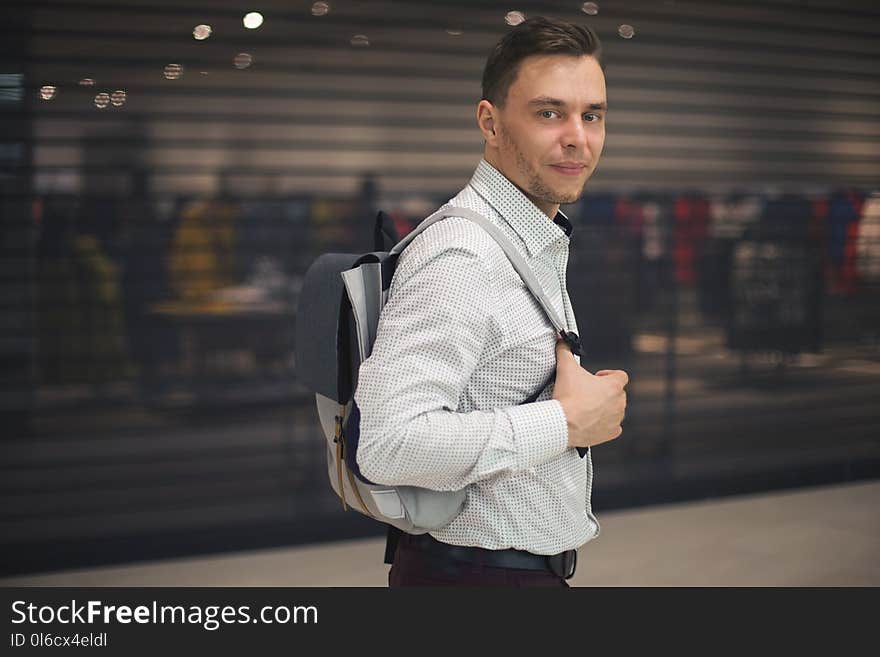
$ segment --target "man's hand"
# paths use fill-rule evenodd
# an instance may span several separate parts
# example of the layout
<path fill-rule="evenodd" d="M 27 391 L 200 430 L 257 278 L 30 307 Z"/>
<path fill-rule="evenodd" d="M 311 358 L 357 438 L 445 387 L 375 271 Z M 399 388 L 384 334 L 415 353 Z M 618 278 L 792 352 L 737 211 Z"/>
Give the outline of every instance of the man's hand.
<path fill-rule="evenodd" d="M 624 389 L 628 382 L 628 376 L 623 370 L 602 370 L 594 375 L 581 367 L 565 342 L 558 339 L 556 346 L 557 366 L 553 397 L 561 403 L 567 422 L 570 447 L 591 447 L 617 438 L 622 432 L 621 424 L 624 417 L 626 405 L 626 394 Z"/>

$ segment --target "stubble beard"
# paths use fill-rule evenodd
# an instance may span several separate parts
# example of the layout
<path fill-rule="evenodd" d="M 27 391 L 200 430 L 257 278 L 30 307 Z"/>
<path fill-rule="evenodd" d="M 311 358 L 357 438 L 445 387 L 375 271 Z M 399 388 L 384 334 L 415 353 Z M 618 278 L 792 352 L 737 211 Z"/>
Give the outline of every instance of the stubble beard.
<path fill-rule="evenodd" d="M 533 197 L 543 202 L 558 205 L 574 203 L 583 195 L 589 176 L 578 191 L 567 195 L 552 189 L 530 165 L 515 141 L 503 129 L 500 133 L 501 138 L 514 153 L 518 169 L 528 182 L 527 193 Z"/>

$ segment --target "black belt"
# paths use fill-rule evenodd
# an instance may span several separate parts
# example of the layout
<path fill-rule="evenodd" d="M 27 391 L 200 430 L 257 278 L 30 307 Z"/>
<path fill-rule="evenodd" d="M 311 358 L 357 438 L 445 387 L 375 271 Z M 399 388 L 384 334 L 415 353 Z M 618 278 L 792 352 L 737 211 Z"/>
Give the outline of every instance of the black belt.
<path fill-rule="evenodd" d="M 400 539 L 404 543 L 429 554 L 457 561 L 482 564 L 486 566 L 527 570 L 548 570 L 562 579 L 570 579 L 575 573 L 577 558 L 577 550 L 568 550 L 556 555 L 547 556 L 514 549 L 491 550 L 478 547 L 450 545 L 439 541 L 427 534 L 417 535 L 405 535 Z"/>

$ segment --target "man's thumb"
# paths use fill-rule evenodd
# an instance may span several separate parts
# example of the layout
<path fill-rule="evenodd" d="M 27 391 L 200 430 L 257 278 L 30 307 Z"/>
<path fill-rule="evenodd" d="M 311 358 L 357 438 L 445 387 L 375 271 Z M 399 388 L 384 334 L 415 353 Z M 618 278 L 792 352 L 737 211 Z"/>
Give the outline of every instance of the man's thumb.
<path fill-rule="evenodd" d="M 556 345 L 556 354 L 557 360 L 563 359 L 569 357 L 573 359 L 574 357 L 570 347 L 566 342 L 561 339 L 558 339 Z"/>

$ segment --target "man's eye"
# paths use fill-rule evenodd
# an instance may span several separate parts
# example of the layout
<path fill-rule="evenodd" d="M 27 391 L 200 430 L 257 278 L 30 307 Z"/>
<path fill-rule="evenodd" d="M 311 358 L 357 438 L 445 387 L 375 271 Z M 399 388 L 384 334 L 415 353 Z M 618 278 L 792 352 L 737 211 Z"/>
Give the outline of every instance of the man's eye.
<path fill-rule="evenodd" d="M 600 120 L 601 119 L 600 115 L 593 113 L 587 113 L 589 114 L 584 114 L 584 119 L 589 122 L 595 122 Z"/>
<path fill-rule="evenodd" d="M 552 110 L 544 110 L 539 113 L 542 119 L 543 118 L 549 119 L 553 118 L 559 114 L 556 111 Z"/>

